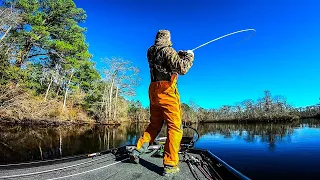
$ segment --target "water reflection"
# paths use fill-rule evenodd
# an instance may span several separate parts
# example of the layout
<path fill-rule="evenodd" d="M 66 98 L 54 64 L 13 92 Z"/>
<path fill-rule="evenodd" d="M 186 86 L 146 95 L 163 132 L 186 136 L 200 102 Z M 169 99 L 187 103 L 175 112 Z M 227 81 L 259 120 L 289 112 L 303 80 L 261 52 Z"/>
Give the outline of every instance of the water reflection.
<path fill-rule="evenodd" d="M 0 163 L 3 164 L 57 158 L 81 154 L 97 152 L 121 146 L 125 144 L 135 144 L 137 140 L 146 128 L 148 124 L 144 123 L 128 123 L 117 127 L 97 126 L 56 127 L 42 127 L 10 126 L 0 125 Z M 270 149 L 274 149 L 277 142 L 285 140 L 290 142 L 290 138 L 293 133 L 295 128 L 311 127 L 312 128 L 320 128 L 319 120 L 314 120 L 310 119 L 299 122 L 283 124 L 222 124 L 223 123 L 215 124 L 213 123 L 193 125 L 199 132 L 200 136 L 209 135 L 219 135 L 225 138 L 234 138 L 243 139 L 249 143 L 259 140 L 268 144 Z M 193 131 L 187 129 L 184 133 L 185 136 L 193 136 Z M 159 135 L 164 136 L 167 130 L 164 127 Z"/>
<path fill-rule="evenodd" d="M 38 160 L 58 158 L 66 156 L 71 156 L 81 154 L 97 152 L 120 146 L 135 141 L 136 137 L 146 126 L 146 124 L 125 124 L 117 127 L 115 126 L 84 126 L 62 127 L 12 126 L 8 126 L 0 125 L 0 163 L 4 164 L 21 162 Z"/>
<path fill-rule="evenodd" d="M 268 143 L 271 150 L 275 148 L 276 141 L 281 141 L 285 138 L 290 139 L 295 127 L 298 127 L 299 123 L 273 124 L 264 124 L 266 123 L 258 124 L 228 124 L 209 124 L 205 126 L 199 126 L 199 132 L 201 135 L 205 134 L 214 135 L 219 134 L 220 136 L 224 136 L 224 138 L 231 138 L 236 137 L 239 139 L 243 139 L 247 142 L 252 142 L 259 141 Z"/>

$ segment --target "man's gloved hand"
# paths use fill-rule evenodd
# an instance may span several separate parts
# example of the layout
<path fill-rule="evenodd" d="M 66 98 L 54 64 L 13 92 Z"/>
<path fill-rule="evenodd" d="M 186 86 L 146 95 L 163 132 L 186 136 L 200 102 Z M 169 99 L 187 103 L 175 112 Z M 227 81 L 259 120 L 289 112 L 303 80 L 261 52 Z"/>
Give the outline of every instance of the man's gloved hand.
<path fill-rule="evenodd" d="M 185 55 L 184 51 L 180 50 L 178 52 L 179 57 L 183 57 Z"/>
<path fill-rule="evenodd" d="M 188 55 L 189 54 L 193 54 L 192 55 L 194 58 L 194 54 L 192 50 L 187 50 Z"/>
<path fill-rule="evenodd" d="M 186 52 L 186 51 L 179 50 L 178 53 L 179 57 L 181 58 L 185 57 L 187 53 Z"/>
<path fill-rule="evenodd" d="M 189 54 L 191 54 L 194 58 L 194 54 L 193 51 L 189 50 L 185 51 L 179 50 L 178 53 L 179 57 L 182 58 L 188 55 Z"/>

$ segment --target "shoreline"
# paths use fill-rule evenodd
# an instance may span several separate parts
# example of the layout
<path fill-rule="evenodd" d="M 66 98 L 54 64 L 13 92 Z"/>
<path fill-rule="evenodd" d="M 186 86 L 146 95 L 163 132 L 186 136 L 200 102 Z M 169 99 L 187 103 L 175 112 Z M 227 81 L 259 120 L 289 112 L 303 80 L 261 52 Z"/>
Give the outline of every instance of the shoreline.
<path fill-rule="evenodd" d="M 85 121 L 68 121 L 50 120 L 30 120 L 32 119 L 18 120 L 11 119 L 5 118 L 7 119 L 2 119 L 0 120 L 0 124 L 9 125 L 15 125 L 20 126 L 18 125 L 25 126 L 45 126 L 49 127 L 68 126 L 75 126 L 94 125 L 113 126 L 115 126 L 116 127 L 122 124 L 120 123 L 100 123 Z"/>
<path fill-rule="evenodd" d="M 28 126 L 37 125 L 43 126 L 41 125 L 50 126 L 60 126 L 77 125 L 86 125 L 95 124 L 91 122 L 79 121 L 68 121 L 50 120 L 33 120 L 29 119 L 19 120 L 4 118 L 0 120 L 0 124 L 13 125 L 24 125 Z"/>
<path fill-rule="evenodd" d="M 55 120 L 32 120 L 30 119 L 18 120 L 6 118 L 2 118 L 1 120 L 0 118 L 0 124 L 9 125 L 34 126 L 32 125 L 39 126 L 55 127 L 60 126 L 74 126 L 93 125 L 112 126 L 116 127 L 120 126 L 124 123 L 138 123 L 147 124 L 151 122 L 147 121 L 125 121 L 119 122 L 101 123 L 86 121 L 69 121 L 61 120 L 63 121 Z M 197 123 L 201 124 L 212 123 L 235 123 L 240 124 L 261 123 L 290 123 L 305 119 L 319 119 L 320 121 L 320 117 L 316 116 L 317 117 L 303 117 L 295 119 L 246 119 L 238 120 L 240 119 L 218 120 L 210 120 L 197 122 L 185 121 L 182 123 L 186 126 L 190 126 Z"/>

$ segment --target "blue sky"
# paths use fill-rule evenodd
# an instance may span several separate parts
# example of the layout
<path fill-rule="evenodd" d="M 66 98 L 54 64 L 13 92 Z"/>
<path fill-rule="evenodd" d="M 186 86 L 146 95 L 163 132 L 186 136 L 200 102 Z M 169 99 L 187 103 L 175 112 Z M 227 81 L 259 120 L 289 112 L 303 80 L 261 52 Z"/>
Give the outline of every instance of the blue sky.
<path fill-rule="evenodd" d="M 263 95 L 263 90 L 269 89 L 272 95 L 281 95 L 286 97 L 289 103 L 295 106 L 306 106 L 318 103 L 320 96 L 320 77 L 319 73 L 320 65 L 320 14 L 317 9 L 320 5 L 320 1 L 315 0 L 295 1 L 282 1 L 278 0 L 262 1 L 253 0 L 249 1 L 221 0 L 173 1 L 166 0 L 158 1 L 148 1 L 144 0 L 132 1 L 117 0 L 112 1 L 106 0 L 75 0 L 76 4 L 87 12 L 87 21 L 81 25 L 87 28 L 86 38 L 90 46 L 90 52 L 94 55 L 93 60 L 97 62 L 97 68 L 102 69 L 100 59 L 106 57 L 120 57 L 132 61 L 140 70 L 141 81 L 139 85 L 135 99 L 140 100 L 144 106 L 149 106 L 148 93 L 148 88 L 150 80 L 148 65 L 146 56 L 147 50 L 153 43 L 156 32 L 160 29 L 166 29 L 171 30 L 173 46 L 176 50 L 187 50 L 225 34 L 242 29 L 255 28 L 258 32 L 246 41 L 241 41 L 251 33 L 239 34 L 220 40 L 195 51 L 195 59 L 193 67 L 186 75 L 180 76 L 178 84 L 182 102 L 186 103 L 192 100 L 204 108 L 218 108 L 224 105 L 230 105 L 248 99 L 256 100 Z"/>

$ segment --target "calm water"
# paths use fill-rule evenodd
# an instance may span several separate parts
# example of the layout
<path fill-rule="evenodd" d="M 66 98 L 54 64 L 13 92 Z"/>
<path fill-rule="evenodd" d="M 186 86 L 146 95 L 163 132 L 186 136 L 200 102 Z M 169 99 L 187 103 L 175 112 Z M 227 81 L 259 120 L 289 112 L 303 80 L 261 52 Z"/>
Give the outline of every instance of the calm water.
<path fill-rule="evenodd" d="M 246 175 L 254 179 L 320 179 L 320 172 L 318 169 L 320 161 L 320 120 L 314 120 L 310 119 L 299 122 L 286 124 L 206 124 L 196 126 L 201 136 L 200 140 L 196 143 L 196 147 L 208 149 L 232 166 Z M 9 126 L 0 125 L 0 164 L 14 163 L 56 158 L 100 151 L 128 144 L 134 144 L 147 126 L 147 124 L 124 124 L 116 128 L 112 127 L 92 126 L 70 127 L 53 127 L 55 128 L 35 127 Z M 193 132 L 189 130 L 184 132 L 186 136 L 191 136 Z M 164 135 L 165 129 L 160 133 Z"/>

